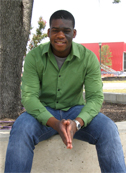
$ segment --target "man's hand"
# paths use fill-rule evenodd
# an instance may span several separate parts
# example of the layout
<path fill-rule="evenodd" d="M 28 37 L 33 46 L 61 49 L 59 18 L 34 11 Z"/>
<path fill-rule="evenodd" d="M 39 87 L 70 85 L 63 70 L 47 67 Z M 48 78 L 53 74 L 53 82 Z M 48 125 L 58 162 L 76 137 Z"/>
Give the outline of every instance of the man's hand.
<path fill-rule="evenodd" d="M 72 143 L 73 137 L 77 130 L 75 122 L 69 119 L 66 121 L 68 121 L 66 130 L 67 130 L 68 139 L 69 139 L 67 143 L 67 149 L 72 149 L 73 148 Z"/>
<path fill-rule="evenodd" d="M 47 121 L 47 125 L 51 127 L 57 131 L 62 139 L 62 140 L 66 146 L 68 146 L 66 145 L 70 142 L 67 132 L 67 126 L 69 125 L 69 121 L 64 119 L 63 119 L 60 121 L 55 118 L 56 117 L 52 117 L 48 119 L 50 120 Z"/>
<path fill-rule="evenodd" d="M 73 137 L 77 130 L 76 125 L 77 124 L 73 121 L 69 119 L 66 121 L 69 121 L 69 123 L 67 123 L 67 133 L 69 140 L 67 146 L 68 149 L 72 149 L 73 148 L 72 143 Z M 81 128 L 84 124 L 84 122 L 81 118 L 77 117 L 76 120 L 79 121 L 79 122 L 81 126 Z"/>
<path fill-rule="evenodd" d="M 67 145 L 69 142 L 70 141 L 67 133 L 67 126 L 69 125 L 69 121 L 68 121 L 64 119 L 63 119 L 57 123 L 56 122 L 56 126 L 55 126 L 57 131 L 62 139 L 62 140 L 66 146 L 67 146 Z"/>
<path fill-rule="evenodd" d="M 52 117 L 47 121 L 47 125 L 51 127 L 57 131 L 62 139 L 62 140 L 67 147 L 68 149 L 72 149 L 73 148 L 72 143 L 73 137 L 75 133 L 77 130 L 75 122 L 69 119 L 67 120 L 63 119 L 60 121 L 55 118 L 56 117 Z M 80 118 L 76 118 L 76 121 L 77 119 L 80 123 L 82 127 L 84 124 L 83 120 Z"/>

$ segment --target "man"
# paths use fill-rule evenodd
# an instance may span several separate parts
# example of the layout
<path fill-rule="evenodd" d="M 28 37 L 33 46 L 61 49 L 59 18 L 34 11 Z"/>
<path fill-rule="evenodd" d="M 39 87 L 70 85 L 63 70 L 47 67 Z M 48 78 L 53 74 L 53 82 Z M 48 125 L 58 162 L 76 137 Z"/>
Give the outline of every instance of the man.
<path fill-rule="evenodd" d="M 99 113 L 103 100 L 102 84 L 99 63 L 96 56 L 82 45 L 72 42 L 72 40 L 76 35 L 76 30 L 74 29 L 75 23 L 74 17 L 68 11 L 60 10 L 53 13 L 50 19 L 50 28 L 48 31 L 48 36 L 51 42 L 40 45 L 34 49 L 26 56 L 22 81 L 22 103 L 27 111 L 18 117 L 12 128 L 7 151 L 5 168 L 5 172 L 30 172 L 32 164 L 34 146 L 40 142 L 58 133 L 68 149 L 72 149 L 72 143 L 73 137 L 80 140 L 86 141 L 92 144 L 96 145 L 100 167 L 102 172 L 126 172 L 123 152 L 117 128 L 113 121 L 101 113 Z M 85 85 L 86 104 L 84 103 L 83 96 L 83 85 Z"/>

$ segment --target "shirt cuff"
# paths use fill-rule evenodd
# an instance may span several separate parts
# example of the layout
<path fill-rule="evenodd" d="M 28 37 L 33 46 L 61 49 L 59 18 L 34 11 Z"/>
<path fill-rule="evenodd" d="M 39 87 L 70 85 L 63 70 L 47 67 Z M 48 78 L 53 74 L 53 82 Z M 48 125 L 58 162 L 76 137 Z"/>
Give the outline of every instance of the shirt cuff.
<path fill-rule="evenodd" d="M 47 126 L 46 124 L 49 118 L 53 117 L 53 115 L 49 112 L 47 111 L 42 112 L 40 115 L 37 116 L 37 120 L 44 125 Z"/>
<path fill-rule="evenodd" d="M 86 112 L 81 112 L 77 117 L 81 118 L 84 122 L 84 126 L 82 126 L 82 128 L 87 126 L 92 120 L 93 118 Z"/>

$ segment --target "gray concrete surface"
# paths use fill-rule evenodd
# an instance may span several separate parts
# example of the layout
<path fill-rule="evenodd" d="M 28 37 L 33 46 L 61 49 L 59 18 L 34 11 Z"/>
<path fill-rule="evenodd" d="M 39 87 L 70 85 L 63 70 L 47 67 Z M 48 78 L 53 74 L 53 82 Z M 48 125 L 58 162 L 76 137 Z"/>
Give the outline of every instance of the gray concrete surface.
<path fill-rule="evenodd" d="M 108 92 L 104 93 L 104 101 L 111 103 L 117 103 L 126 104 L 126 94 L 122 93 L 108 93 L 110 92 L 106 93 Z"/>
<path fill-rule="evenodd" d="M 116 93 L 104 92 L 104 101 L 111 103 L 117 103 L 126 104 L 126 93 Z M 123 82 L 119 83 L 114 83 L 116 82 L 113 83 L 109 82 L 111 83 L 106 82 L 108 83 L 103 83 L 103 89 L 109 89 L 107 90 L 112 89 L 126 89 L 126 83 Z"/>
<path fill-rule="evenodd" d="M 113 103 L 126 104 L 126 93 L 116 93 L 104 92 L 104 101 L 109 103 Z M 85 92 L 83 92 L 83 96 L 85 99 Z"/>
<path fill-rule="evenodd" d="M 79 141 L 74 139 L 73 142 L 73 148 L 72 150 L 68 150 L 65 146 L 61 140 L 59 135 L 57 135 L 47 140 L 39 143 L 36 147 L 34 153 L 33 165 L 31 173 L 78 173 L 76 172 L 85 173 L 100 173 L 100 171 L 98 163 L 97 154 L 95 148 L 96 147 L 85 142 Z M 9 137 L 9 130 L 1 130 L 0 133 L 0 173 L 3 173 L 4 167 L 5 158 L 7 145 Z M 122 144 L 124 152 L 125 158 L 126 160 L 126 121 L 124 122 L 120 122 L 116 123 L 118 127 Z"/>

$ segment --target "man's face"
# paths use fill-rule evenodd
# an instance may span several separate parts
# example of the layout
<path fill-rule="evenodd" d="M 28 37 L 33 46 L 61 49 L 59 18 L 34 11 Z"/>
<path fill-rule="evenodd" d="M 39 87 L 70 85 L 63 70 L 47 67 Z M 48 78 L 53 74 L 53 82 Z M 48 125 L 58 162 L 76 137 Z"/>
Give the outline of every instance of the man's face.
<path fill-rule="evenodd" d="M 75 38 L 76 34 L 76 30 L 74 29 L 72 25 L 72 21 L 71 20 L 61 19 L 53 19 L 51 23 L 51 26 L 49 30 L 48 28 L 48 37 L 50 38 L 50 42 L 52 46 L 52 50 L 55 55 L 60 57 L 64 57 L 68 56 L 68 53 L 69 55 L 71 49 L 72 39 Z"/>

